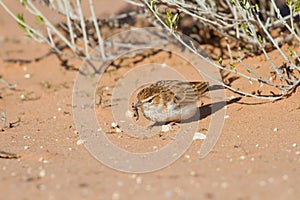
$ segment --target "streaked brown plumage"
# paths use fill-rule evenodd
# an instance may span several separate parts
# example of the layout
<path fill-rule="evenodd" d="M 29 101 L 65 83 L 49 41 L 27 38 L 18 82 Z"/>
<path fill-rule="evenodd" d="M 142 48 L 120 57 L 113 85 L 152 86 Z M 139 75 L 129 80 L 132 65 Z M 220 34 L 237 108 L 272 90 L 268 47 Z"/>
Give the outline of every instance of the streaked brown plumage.
<path fill-rule="evenodd" d="M 137 95 L 138 102 L 133 106 L 137 119 L 137 121 L 139 117 L 137 108 L 140 107 L 144 116 L 148 119 L 158 122 L 164 122 L 179 121 L 190 118 L 196 113 L 198 97 L 206 91 L 208 87 L 208 82 L 186 82 L 175 80 L 163 80 L 152 84 L 147 87 L 142 89 Z"/>

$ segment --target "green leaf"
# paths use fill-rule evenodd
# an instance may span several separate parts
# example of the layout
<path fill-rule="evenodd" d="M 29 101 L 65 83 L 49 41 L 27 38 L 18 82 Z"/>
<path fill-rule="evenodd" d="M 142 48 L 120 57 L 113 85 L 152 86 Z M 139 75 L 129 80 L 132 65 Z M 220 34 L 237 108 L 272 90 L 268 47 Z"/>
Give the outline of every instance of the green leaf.
<path fill-rule="evenodd" d="M 27 0 L 20 0 L 20 2 L 21 2 L 23 6 L 27 6 Z"/>
<path fill-rule="evenodd" d="M 178 19 L 178 13 L 177 13 L 173 16 L 172 21 L 172 23 L 175 23 Z"/>
<path fill-rule="evenodd" d="M 289 46 L 288 48 L 290 55 L 291 59 L 293 56 L 293 51 Z"/>
<path fill-rule="evenodd" d="M 25 35 L 30 38 L 34 37 L 33 36 L 33 32 L 30 30 L 26 28 L 27 27 L 22 24 L 23 23 L 18 22 L 19 27 L 28 34 Z M 17 17 L 21 22 L 25 23 L 25 20 L 22 13 L 18 13 L 17 16 Z"/>
<path fill-rule="evenodd" d="M 231 1 L 231 2 L 235 7 L 237 5 L 236 1 L 232 0 Z"/>
<path fill-rule="evenodd" d="M 150 3 L 150 7 L 151 5 L 152 10 L 154 10 L 157 15 L 158 13 L 158 9 L 156 5 L 155 4 L 155 0 L 151 0 Z"/>
<path fill-rule="evenodd" d="M 17 18 L 23 22 L 25 22 L 24 18 L 22 13 L 18 13 L 17 16 Z"/>
<path fill-rule="evenodd" d="M 231 70 L 232 68 L 232 70 L 236 68 L 234 64 L 234 63 L 229 62 L 231 63 L 229 63 Z"/>
<path fill-rule="evenodd" d="M 261 35 L 257 35 L 258 40 L 261 44 L 263 42 L 262 39 Z"/>
<path fill-rule="evenodd" d="M 151 0 L 150 3 L 151 8 L 153 9 L 155 4 L 155 0 Z"/>
<path fill-rule="evenodd" d="M 171 10 L 166 10 L 166 15 L 165 22 L 168 27 L 173 31 L 177 28 L 177 22 L 179 18 L 179 16 L 177 12 L 173 17 L 172 12 Z"/>
<path fill-rule="evenodd" d="M 219 64 L 222 65 L 223 60 L 221 56 L 218 60 Z"/>
<path fill-rule="evenodd" d="M 17 16 L 17 17 L 21 22 L 25 23 L 25 20 L 22 13 L 18 13 Z M 26 31 L 27 31 L 26 28 L 22 23 L 18 22 L 19 27 L 23 30 Z"/>
<path fill-rule="evenodd" d="M 39 16 L 36 16 L 37 21 L 42 22 L 40 23 L 45 23 L 45 19 L 44 21 L 43 17 Z"/>

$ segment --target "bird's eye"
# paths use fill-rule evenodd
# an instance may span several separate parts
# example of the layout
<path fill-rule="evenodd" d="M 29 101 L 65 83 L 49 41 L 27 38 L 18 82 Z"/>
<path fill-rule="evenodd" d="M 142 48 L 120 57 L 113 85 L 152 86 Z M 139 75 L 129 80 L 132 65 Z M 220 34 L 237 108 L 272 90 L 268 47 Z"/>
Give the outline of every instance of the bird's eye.
<path fill-rule="evenodd" d="M 149 99 L 148 102 L 148 103 L 152 103 L 153 99 Z"/>

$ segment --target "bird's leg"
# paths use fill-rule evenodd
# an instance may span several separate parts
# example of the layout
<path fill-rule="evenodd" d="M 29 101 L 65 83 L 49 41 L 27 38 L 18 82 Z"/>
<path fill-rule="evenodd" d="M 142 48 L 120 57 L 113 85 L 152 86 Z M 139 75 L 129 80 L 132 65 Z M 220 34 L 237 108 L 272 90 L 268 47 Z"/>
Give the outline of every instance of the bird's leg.
<path fill-rule="evenodd" d="M 136 101 L 138 102 L 135 104 L 132 103 L 132 107 L 131 105 L 135 118 L 136 116 L 136 122 L 139 118 L 138 107 L 139 106 L 141 105 L 140 101 Z"/>

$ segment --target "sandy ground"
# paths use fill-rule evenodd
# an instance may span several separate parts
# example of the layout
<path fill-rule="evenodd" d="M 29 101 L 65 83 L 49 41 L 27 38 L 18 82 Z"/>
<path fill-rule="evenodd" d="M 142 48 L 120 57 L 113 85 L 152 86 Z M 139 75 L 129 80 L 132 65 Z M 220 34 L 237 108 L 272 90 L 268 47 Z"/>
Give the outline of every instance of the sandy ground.
<path fill-rule="evenodd" d="M 3 128 L 0 134 L 0 151 L 12 152 L 22 156 L 17 159 L 0 159 L 0 199 L 157 199 L 235 199 L 239 200 L 258 199 L 298 199 L 300 194 L 299 184 L 300 180 L 300 125 L 299 121 L 300 111 L 300 96 L 299 89 L 289 98 L 272 103 L 256 104 L 246 104 L 234 103 L 227 106 L 227 117 L 220 137 L 215 147 L 205 159 L 199 160 L 197 153 L 203 141 L 194 141 L 188 151 L 172 165 L 156 172 L 141 174 L 123 173 L 105 166 L 91 156 L 84 146 L 78 143 L 79 138 L 74 125 L 72 109 L 72 90 L 77 71 L 65 70 L 56 56 L 52 55 L 40 61 L 21 65 L 17 63 L 7 63 L 2 60 L 11 58 L 24 59 L 30 59 L 43 55 L 49 51 L 46 45 L 38 44 L 24 37 L 22 32 L 4 11 L 0 8 L 1 17 L 0 22 L 0 76 L 9 82 L 18 84 L 17 90 L 11 90 L 1 85 L 0 94 L 0 110 L 7 112 L 7 124 L 11 123 L 11 128 Z M 168 135 L 158 136 L 148 141 L 132 139 L 124 133 L 111 133 L 107 136 L 113 142 L 128 150 L 135 152 L 158 148 L 173 140 Z M 109 113 L 109 108 L 99 106 L 96 111 L 97 115 L 105 119 L 103 125 L 108 131 L 113 120 Z M 123 4 L 114 7 L 105 0 L 98 4 L 100 15 L 119 11 Z M 134 66 L 129 66 L 108 76 L 106 84 L 113 86 L 115 81 Z M 200 120 L 204 127 L 208 126 L 210 116 Z M 71 60 L 70 63 L 77 68 L 83 63 L 77 60 Z M 261 62 L 261 57 L 252 58 L 247 62 Z M 159 59 L 163 55 L 159 54 L 146 59 L 151 60 Z M 176 65 L 176 60 L 166 60 L 169 66 Z M 242 102 L 251 103 L 257 100 L 242 98 Z M 249 83 L 241 83 L 240 88 L 244 89 L 248 88 Z M 235 95 L 227 91 L 227 97 Z M 274 52 L 273 57 L 277 56 Z"/>

